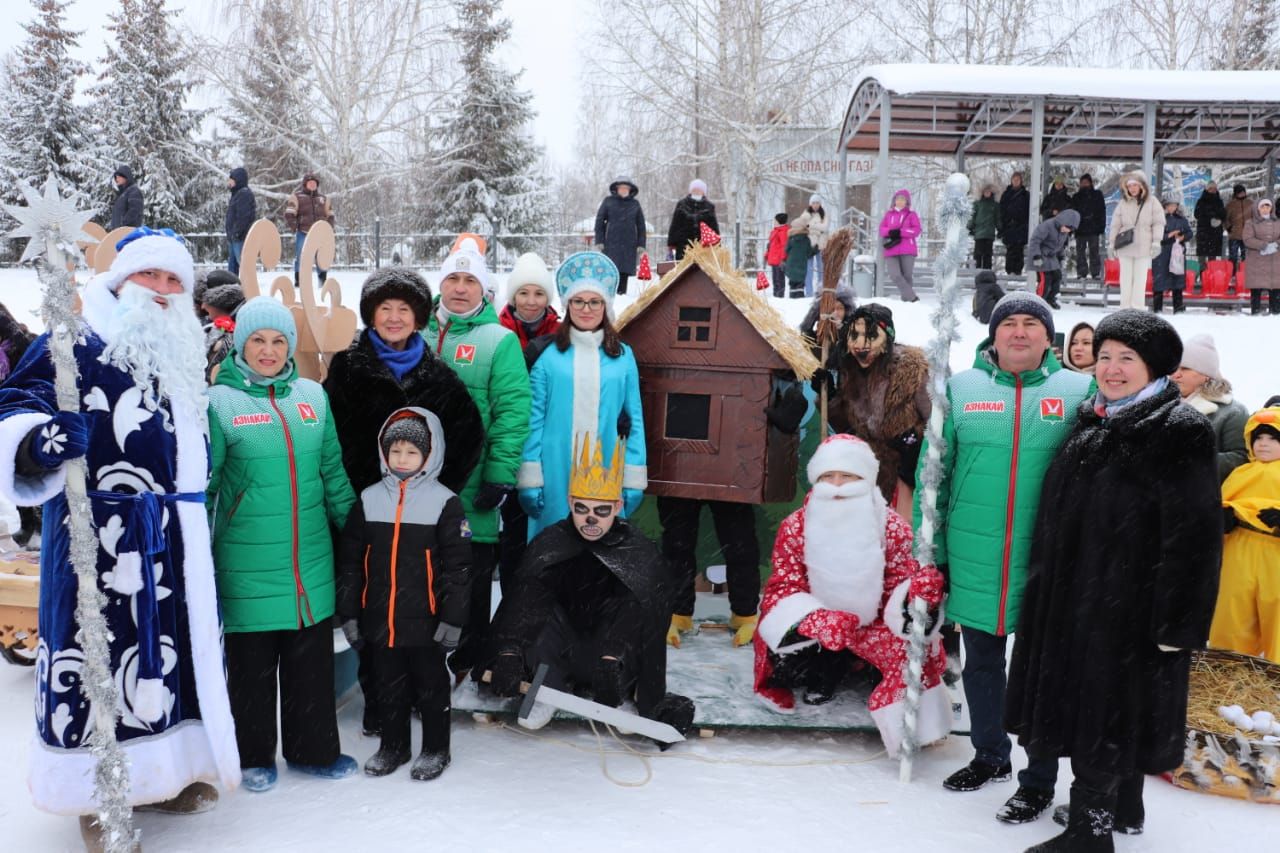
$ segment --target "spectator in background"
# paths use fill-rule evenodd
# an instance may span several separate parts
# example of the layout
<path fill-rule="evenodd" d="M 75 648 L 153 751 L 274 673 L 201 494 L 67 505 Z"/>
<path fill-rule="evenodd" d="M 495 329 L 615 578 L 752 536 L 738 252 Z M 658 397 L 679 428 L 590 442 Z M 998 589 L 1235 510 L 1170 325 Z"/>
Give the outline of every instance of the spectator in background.
<path fill-rule="evenodd" d="M 1174 314 L 1184 312 L 1183 298 L 1186 281 L 1185 275 L 1187 250 L 1186 242 L 1191 233 L 1190 223 L 1181 212 L 1178 201 L 1170 199 L 1164 203 L 1165 222 L 1160 254 L 1153 261 L 1153 286 L 1152 309 L 1154 313 L 1161 313 L 1165 291 L 1171 293 Z"/>
<path fill-rule="evenodd" d="M 1102 193 L 1094 187 L 1092 177 L 1088 172 L 1080 177 L 1078 190 L 1072 198 L 1071 205 L 1080 215 L 1080 223 L 1075 235 L 1076 255 L 1076 277 L 1081 278 L 1090 278 L 1096 281 L 1102 279 L 1103 267 L 1099 250 L 1099 239 L 1106 227 L 1106 210 L 1105 199 Z"/>
<path fill-rule="evenodd" d="M 1040 212 L 1043 221 L 1055 216 L 1062 211 L 1072 208 L 1072 195 L 1066 186 L 1064 175 L 1054 175 L 1050 189 L 1046 193 L 1040 205 Z"/>
<path fill-rule="evenodd" d="M 807 298 L 822 288 L 823 265 L 821 252 L 825 247 L 828 235 L 829 222 L 819 196 L 815 194 L 810 197 L 808 206 L 800 218 L 805 222 L 812 249 L 804 280 L 804 293 Z"/>
<path fill-rule="evenodd" d="M 1038 225 L 1032 234 L 1029 243 L 1033 266 L 1041 277 L 1043 299 L 1056 311 L 1060 306 L 1057 300 L 1060 291 L 1066 247 L 1072 234 L 1079 222 L 1079 214 L 1075 210 L 1066 209 Z"/>
<path fill-rule="evenodd" d="M 601 203 L 596 214 L 594 235 L 596 251 L 603 253 L 613 261 L 619 272 L 619 286 L 618 293 L 625 294 L 629 277 L 635 274 L 639 257 L 643 253 L 646 240 L 646 226 L 643 211 L 638 199 L 638 187 L 628 176 L 618 176 L 609 186 L 609 194 Z"/>
<path fill-rule="evenodd" d="M 140 188 L 136 185 L 133 171 L 129 165 L 120 165 L 113 175 L 114 188 L 117 196 L 113 203 L 108 232 L 123 227 L 137 228 L 143 224 L 144 197 Z"/>
<path fill-rule="evenodd" d="M 1267 313 L 1262 306 L 1263 292 L 1269 292 L 1269 310 L 1271 314 L 1280 314 L 1280 222 L 1275 213 L 1273 201 L 1266 199 L 1258 199 L 1253 217 L 1245 224 L 1243 235 L 1244 246 L 1255 253 L 1243 281 L 1237 280 L 1237 291 L 1247 290 L 1250 294 L 1251 314 L 1256 315 Z"/>
<path fill-rule="evenodd" d="M 1196 254 L 1199 261 L 1199 270 L 1202 275 L 1208 260 L 1220 258 L 1223 251 L 1223 225 L 1227 217 L 1226 208 L 1215 182 L 1210 181 L 1196 203 L 1193 214 L 1196 221 L 1195 240 Z"/>
<path fill-rule="evenodd" d="M 1063 355 L 1063 363 L 1067 368 L 1076 372 L 1090 375 L 1094 374 L 1096 362 L 1093 351 L 1094 327 L 1086 322 L 1079 322 L 1071 330 L 1066 340 L 1066 349 Z"/>
<path fill-rule="evenodd" d="M 1199 334 L 1190 338 L 1185 342 L 1180 366 L 1171 377 L 1179 389 L 1182 401 L 1207 417 L 1214 432 L 1219 480 L 1224 480 L 1234 468 L 1247 461 L 1247 451 L 1244 439 L 1244 430 L 1249 414 L 1243 405 L 1234 399 L 1231 383 L 1223 377 L 1214 340 L 1209 334 Z"/>
<path fill-rule="evenodd" d="M 245 300 L 242 287 L 238 284 L 223 284 L 207 288 L 202 295 L 201 308 L 210 321 L 205 327 L 206 371 L 206 382 L 212 384 L 216 378 L 217 366 L 234 348 L 235 315 Z"/>
<path fill-rule="evenodd" d="M 700 225 L 705 224 L 713 231 L 718 234 L 720 230 L 716 216 L 715 207 L 706 196 L 708 186 L 700 179 L 694 179 L 689 185 L 689 195 L 677 202 L 672 215 L 667 242 L 668 254 L 675 260 L 681 260 L 689 243 L 700 241 Z"/>
<path fill-rule="evenodd" d="M 800 334 L 813 343 L 811 350 L 816 358 L 821 358 L 821 348 L 816 342 L 818 325 L 820 317 L 822 294 L 820 293 L 814 297 L 810 307 L 799 327 Z M 833 292 L 835 300 L 833 315 L 838 335 L 842 333 L 845 322 L 851 318 L 856 306 L 856 300 L 852 291 L 847 288 L 839 287 Z M 839 346 L 832 346 L 829 353 L 828 364 L 822 365 L 833 372 L 839 369 Z"/>
<path fill-rule="evenodd" d="M 981 323 L 987 323 L 995 306 L 1006 293 L 999 284 L 995 273 L 989 269 L 979 270 L 974 279 L 975 289 L 973 305 L 973 315 Z"/>
<path fill-rule="evenodd" d="M 230 197 L 225 219 L 225 227 L 229 248 L 228 271 L 238 275 L 240 267 L 241 255 L 248 231 L 257 217 L 256 197 L 248 185 L 248 171 L 242 166 L 231 170 L 227 182 Z"/>
<path fill-rule="evenodd" d="M 891 207 L 884 215 L 879 226 L 879 233 L 882 243 L 886 269 L 890 279 L 897 288 L 903 302 L 916 302 L 920 299 L 913 290 L 913 271 L 918 252 L 916 239 L 922 232 L 920 218 L 910 206 L 911 198 L 909 190 L 901 189 L 894 194 Z"/>
<path fill-rule="evenodd" d="M 973 254 L 976 268 L 990 270 L 993 264 L 993 253 L 994 241 L 1000 221 L 1000 207 L 995 198 L 995 186 L 990 184 L 983 187 L 980 198 L 973 202 L 971 219 L 968 224 L 968 230 L 974 241 Z"/>
<path fill-rule="evenodd" d="M 765 263 L 771 267 L 773 291 L 774 297 L 784 297 L 786 290 L 786 275 L 785 264 L 787 253 L 788 230 L 786 212 L 775 214 L 775 225 L 770 233 L 766 250 Z"/>
<path fill-rule="evenodd" d="M 1112 216 L 1108 241 L 1108 254 L 1120 260 L 1120 308 L 1135 308 L 1140 310 L 1145 307 L 1145 286 L 1152 259 L 1160 253 L 1160 244 L 1164 234 L 1164 214 L 1157 202 L 1152 199 L 1146 176 L 1140 171 L 1127 173 L 1122 184 L 1124 196 Z"/>
<path fill-rule="evenodd" d="M 1226 213 L 1225 222 L 1228 240 L 1228 257 L 1232 262 L 1232 277 L 1236 275 L 1238 265 L 1245 260 L 1246 252 L 1244 241 L 1244 229 L 1253 214 L 1253 205 L 1243 184 L 1235 184 L 1232 197 L 1225 207 Z"/>
<path fill-rule="evenodd" d="M 1015 171 L 1000 199 L 1001 214 L 998 235 L 1006 248 L 1006 273 L 1013 275 L 1021 275 L 1024 268 L 1024 256 L 1029 230 L 1030 194 L 1023 185 L 1022 173 Z"/>
<path fill-rule="evenodd" d="M 797 217 L 788 227 L 785 248 L 784 270 L 789 284 L 789 298 L 804 298 L 804 281 L 808 266 L 809 259 L 814 250 L 808 236 L 806 224 L 802 217 Z"/>
<path fill-rule="evenodd" d="M 332 227 L 335 218 L 327 196 L 319 192 L 318 176 L 309 172 L 303 179 L 302 187 L 291 196 L 285 210 L 286 227 L 294 232 L 295 239 L 294 283 L 297 288 L 300 260 L 303 246 L 307 233 L 315 223 L 322 220 L 328 222 Z M 319 281 L 324 282 L 327 276 L 327 270 L 318 269 Z"/>

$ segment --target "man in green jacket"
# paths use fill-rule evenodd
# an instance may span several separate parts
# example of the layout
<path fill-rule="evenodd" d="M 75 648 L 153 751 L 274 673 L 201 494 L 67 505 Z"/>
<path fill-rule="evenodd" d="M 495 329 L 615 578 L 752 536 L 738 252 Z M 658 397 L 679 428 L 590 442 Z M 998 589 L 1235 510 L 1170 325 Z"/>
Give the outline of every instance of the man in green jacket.
<path fill-rule="evenodd" d="M 945 452 L 942 478 L 935 485 L 921 481 L 915 494 L 914 525 L 918 531 L 921 499 L 936 499 L 938 521 L 935 548 L 936 560 L 949 568 L 948 618 L 961 626 L 965 653 L 963 682 L 970 713 L 974 760 L 943 782 L 949 790 L 974 791 L 990 782 L 1010 779 L 1011 742 L 1002 725 L 1006 676 L 1006 639 L 1017 623 L 1044 473 L 1076 420 L 1078 407 L 1092 389 L 1091 377 L 1063 369 L 1050 350 L 1054 330 L 1052 312 L 1046 302 L 1031 293 L 1016 291 L 1003 297 L 992 311 L 988 337 L 978 348 L 974 367 L 953 376 L 948 384 L 949 411 L 944 424 Z M 1018 791 L 996 814 L 1003 821 L 1016 824 L 1036 819 L 1052 804 L 1058 762 L 1032 760 L 1020 774 Z"/>
<path fill-rule="evenodd" d="M 460 495 L 472 534 L 472 588 L 470 617 L 459 647 L 450 660 L 450 667 L 458 674 L 470 668 L 482 652 L 490 616 L 492 576 L 495 564 L 499 529 L 499 508 L 514 486 L 529 423 L 531 395 L 523 354 L 518 337 L 500 324 L 492 304 L 483 296 L 487 275 L 486 263 L 474 240 L 464 238 L 444 262 L 439 296 L 424 336 L 429 347 L 456 372 L 466 386 L 480 412 L 485 431 L 485 441 L 480 458 Z"/>

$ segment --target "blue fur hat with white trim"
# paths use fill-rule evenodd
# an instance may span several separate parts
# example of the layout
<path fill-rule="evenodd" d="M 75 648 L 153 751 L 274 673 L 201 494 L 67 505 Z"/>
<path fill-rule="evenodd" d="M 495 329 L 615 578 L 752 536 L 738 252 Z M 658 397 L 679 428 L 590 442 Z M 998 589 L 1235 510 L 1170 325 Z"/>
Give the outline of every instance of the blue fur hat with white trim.
<path fill-rule="evenodd" d="M 234 335 L 235 350 L 243 355 L 245 344 L 254 332 L 264 329 L 278 331 L 286 337 L 288 344 L 288 358 L 292 358 L 296 349 L 297 339 L 296 325 L 291 310 L 272 297 L 262 295 L 243 303 L 236 315 Z"/>
<path fill-rule="evenodd" d="M 619 273 L 615 264 L 606 255 L 596 252 L 579 252 L 569 256 L 559 267 L 556 274 L 556 284 L 562 305 L 567 305 L 569 299 L 579 292 L 590 291 L 603 297 L 610 312 L 619 283 Z"/>

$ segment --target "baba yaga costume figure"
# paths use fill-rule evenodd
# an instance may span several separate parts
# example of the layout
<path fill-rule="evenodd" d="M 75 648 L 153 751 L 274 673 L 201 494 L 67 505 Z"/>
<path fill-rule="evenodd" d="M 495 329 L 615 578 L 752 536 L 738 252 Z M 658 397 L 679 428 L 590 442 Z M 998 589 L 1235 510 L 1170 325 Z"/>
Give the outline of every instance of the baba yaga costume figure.
<path fill-rule="evenodd" d="M 1235 469 L 1223 484 L 1224 521 L 1227 532 L 1224 543 L 1219 593 L 1209 638 L 1209 645 L 1280 662 L 1280 463 L 1280 410 L 1280 406 L 1257 411 L 1249 418 L 1244 431 L 1250 460 Z"/>
<path fill-rule="evenodd" d="M 871 694 L 867 705 L 891 757 L 896 755 L 902 736 L 909 621 L 905 610 L 912 597 L 922 597 L 932 610 L 916 731 L 921 744 L 945 738 L 951 727 L 951 704 L 941 678 L 946 662 L 939 635 L 943 579 L 935 567 L 921 567 L 911 554 L 913 537 L 909 524 L 887 505 L 877 485 L 878 463 L 868 444 L 859 438 L 839 433 L 822 442 L 809 462 L 806 474 L 814 485 L 803 506 L 781 522 L 774 548 L 771 575 L 764 590 L 759 627 L 755 636 L 755 693 L 766 706 L 782 714 L 795 712 L 793 688 L 804 688 L 807 704 L 826 703 L 859 658 L 878 668 L 883 678 Z"/>
<path fill-rule="evenodd" d="M 180 240 L 172 235 L 140 228 L 123 240 L 109 270 L 93 278 L 82 291 L 84 331 L 73 352 L 79 375 L 80 411 L 58 411 L 48 334 L 35 339 L 0 391 L 0 494 L 20 506 L 44 505 L 35 689 L 36 738 L 29 750 L 29 786 L 37 808 L 59 814 L 79 815 L 87 847 L 103 846 L 103 830 L 94 817 L 94 756 L 85 744 L 94 717 L 81 678 L 83 657 L 76 614 L 77 578 L 71 560 L 64 462 L 84 456 L 100 589 L 107 598 L 103 613 L 110 636 L 110 667 L 118 700 L 116 736 L 130 766 L 128 803 L 172 812 L 205 810 L 218 796 L 210 781 L 231 789 L 240 782 L 240 766 L 223 669 L 218 608 L 204 499 L 209 461 L 206 444 L 203 336 L 192 305 L 192 258 Z"/>
<path fill-rule="evenodd" d="M 445 652 L 456 647 L 468 615 L 472 565 L 470 524 L 459 496 L 439 483 L 445 452 L 442 426 L 436 416 L 426 409 L 404 408 L 390 415 L 378 439 L 384 479 L 363 490 L 345 525 L 339 559 L 337 611 L 345 633 L 353 646 L 369 645 L 381 718 L 381 743 L 378 752 L 364 764 L 365 774 L 386 776 L 410 760 L 410 711 L 417 708 L 423 724 L 423 750 L 411 769 L 413 780 L 437 779 L 450 763 L 450 722 L 452 681 L 445 663 Z"/>
<path fill-rule="evenodd" d="M 535 361 L 529 376 L 532 398 L 528 433 L 517 478 L 518 497 L 529 518 L 528 539 L 569 515 L 568 482 L 573 463 L 573 436 L 596 435 L 610 454 L 616 446 L 625 454 L 622 460 L 606 459 L 611 468 L 621 463 L 623 516 L 631 514 L 639 505 L 647 484 L 646 450 L 637 363 L 630 347 L 621 341 L 611 319 L 612 305 L 619 278 L 616 267 L 604 254 L 581 251 L 564 260 L 556 274 L 556 285 L 567 314 L 553 341 Z"/>
<path fill-rule="evenodd" d="M 578 442 L 571 480 L 566 490 L 571 516 L 545 528 L 528 544 L 510 596 L 504 598 L 491 625 L 491 689 L 499 696 L 515 696 L 521 681 L 546 663 L 545 685 L 562 690 L 586 687 L 595 702 L 613 707 L 630 700 L 640 715 L 667 723 L 683 733 L 691 728 L 694 708 L 689 698 L 666 693 L 666 629 L 675 578 L 654 544 L 621 517 L 624 469 L 621 440 L 613 451 L 614 466 L 605 468 L 601 443 L 585 435 Z M 534 728 L 547 723 L 554 710 L 536 702 L 527 724 Z"/>

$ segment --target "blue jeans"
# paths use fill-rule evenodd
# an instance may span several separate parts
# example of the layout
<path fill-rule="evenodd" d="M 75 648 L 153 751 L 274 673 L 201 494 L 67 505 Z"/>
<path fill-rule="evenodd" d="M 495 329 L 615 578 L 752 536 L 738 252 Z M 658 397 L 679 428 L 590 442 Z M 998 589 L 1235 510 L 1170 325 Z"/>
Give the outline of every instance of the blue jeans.
<path fill-rule="evenodd" d="M 807 263 L 804 284 L 804 296 L 811 297 L 823 287 L 823 264 L 821 252 L 812 256 Z"/>
<path fill-rule="evenodd" d="M 241 257 L 244 245 L 244 241 L 235 241 L 229 239 L 229 255 L 227 269 L 232 273 L 238 275 L 240 267 Z"/>
<path fill-rule="evenodd" d="M 970 739 L 976 753 L 975 760 L 989 765 L 1001 766 L 1010 760 L 1012 742 L 1002 726 L 1006 685 L 1006 655 L 1007 636 L 998 636 L 962 625 L 962 636 L 965 654 L 962 676 L 965 695 L 969 705 L 971 728 Z M 1056 784 L 1058 765 L 1056 758 L 1038 759 L 1028 755 L 1028 766 L 1018 774 L 1018 785 L 1035 789 L 1052 791 Z"/>
<path fill-rule="evenodd" d="M 306 237 L 306 232 L 295 232 L 295 260 L 294 264 L 295 284 L 299 273 L 301 253 Z M 325 281 L 327 274 L 327 270 L 320 269 L 317 264 L 318 277 L 321 282 Z"/>

